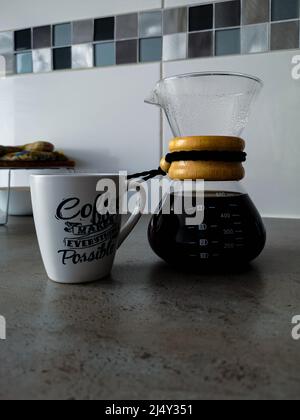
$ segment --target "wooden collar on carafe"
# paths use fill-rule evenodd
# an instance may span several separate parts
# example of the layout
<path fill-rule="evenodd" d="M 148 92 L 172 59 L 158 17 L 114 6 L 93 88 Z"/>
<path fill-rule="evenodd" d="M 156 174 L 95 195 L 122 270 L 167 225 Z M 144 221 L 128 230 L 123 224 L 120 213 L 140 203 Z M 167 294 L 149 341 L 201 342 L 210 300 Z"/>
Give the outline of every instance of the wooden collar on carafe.
<path fill-rule="evenodd" d="M 245 145 L 245 141 L 239 137 L 219 136 L 194 136 L 190 137 L 177 137 L 170 141 L 169 147 L 170 153 L 160 161 L 160 168 L 169 175 L 170 179 L 185 180 L 185 179 L 192 180 L 203 179 L 207 181 L 239 181 L 243 179 L 245 175 L 245 171 L 242 162 L 246 161 Z"/>

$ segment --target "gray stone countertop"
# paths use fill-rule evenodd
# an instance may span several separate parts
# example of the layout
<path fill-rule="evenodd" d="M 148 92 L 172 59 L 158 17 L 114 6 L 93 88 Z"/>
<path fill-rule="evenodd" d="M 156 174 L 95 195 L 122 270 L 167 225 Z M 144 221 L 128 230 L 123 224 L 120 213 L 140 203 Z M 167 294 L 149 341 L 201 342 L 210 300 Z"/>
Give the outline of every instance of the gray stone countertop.
<path fill-rule="evenodd" d="M 263 254 L 246 272 L 237 274 L 199 275 L 183 273 L 164 264 L 151 251 L 146 237 L 148 218 L 143 220 L 119 252 L 111 277 L 97 283 L 81 286 L 62 286 L 47 280 L 38 249 L 33 223 L 31 218 L 12 218 L 8 228 L 0 228 L 0 314 L 7 318 L 7 341 L 0 341 L 0 399 L 300 399 L 300 342 L 292 339 L 292 318 L 300 313 L 300 220 L 267 220 L 268 244 Z"/>

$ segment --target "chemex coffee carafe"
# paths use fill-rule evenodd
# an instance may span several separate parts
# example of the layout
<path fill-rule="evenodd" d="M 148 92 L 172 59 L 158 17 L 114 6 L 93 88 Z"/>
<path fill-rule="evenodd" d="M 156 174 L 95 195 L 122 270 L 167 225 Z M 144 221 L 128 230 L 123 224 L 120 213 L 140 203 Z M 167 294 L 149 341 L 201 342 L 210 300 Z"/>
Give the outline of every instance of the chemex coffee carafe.
<path fill-rule="evenodd" d="M 243 163 L 246 159 L 245 142 L 241 135 L 247 123 L 251 106 L 262 88 L 262 81 L 249 75 L 226 73 L 196 73 L 167 78 L 159 82 L 146 102 L 160 107 L 164 110 L 175 138 L 170 143 L 170 152 L 161 162 L 161 171 L 165 172 L 174 183 L 174 188 L 165 195 L 156 214 L 152 218 L 149 228 L 149 241 L 156 254 L 170 264 L 194 268 L 235 266 L 247 263 L 259 256 L 266 244 L 266 231 L 258 211 L 240 183 L 245 175 Z M 199 223 L 187 223 L 191 216 L 182 203 L 187 197 L 194 203 L 203 202 L 203 207 L 195 204 L 194 211 L 202 211 L 202 216 Z M 182 211 L 174 211 L 181 207 Z M 186 180 L 192 180 L 188 185 Z"/>

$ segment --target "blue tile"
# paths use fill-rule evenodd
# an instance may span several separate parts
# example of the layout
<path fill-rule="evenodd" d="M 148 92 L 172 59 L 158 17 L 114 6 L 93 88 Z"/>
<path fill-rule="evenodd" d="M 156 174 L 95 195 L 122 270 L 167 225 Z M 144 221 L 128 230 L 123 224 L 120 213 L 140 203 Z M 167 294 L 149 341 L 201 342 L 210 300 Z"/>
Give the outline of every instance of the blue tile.
<path fill-rule="evenodd" d="M 72 42 L 71 25 L 70 23 L 65 23 L 67 24 L 63 24 L 55 25 L 53 28 L 53 43 L 55 47 L 68 46 L 70 46 Z"/>
<path fill-rule="evenodd" d="M 298 19 L 299 17 L 299 11 L 300 4 L 299 0 L 272 0 L 272 21 L 277 21 L 293 19 Z"/>
<path fill-rule="evenodd" d="M 140 62 L 149 62 L 160 61 L 162 58 L 162 38 L 149 38 L 145 39 L 141 39 L 140 42 Z"/>
<path fill-rule="evenodd" d="M 228 55 L 240 54 L 241 52 L 241 33 L 240 29 L 233 29 L 229 30 L 226 30 L 216 31 L 216 54 L 217 56 Z"/>
<path fill-rule="evenodd" d="M 30 52 L 26 53 L 21 53 L 16 55 L 16 70 L 18 74 L 23 74 L 32 73 L 33 71 L 33 66 L 32 53 Z"/>
<path fill-rule="evenodd" d="M 100 67 L 111 66 L 116 64 L 116 50 L 115 43 L 113 42 L 108 42 L 110 43 L 106 43 L 96 44 L 95 47 L 94 51 L 95 59 L 95 65 L 96 67 Z"/>

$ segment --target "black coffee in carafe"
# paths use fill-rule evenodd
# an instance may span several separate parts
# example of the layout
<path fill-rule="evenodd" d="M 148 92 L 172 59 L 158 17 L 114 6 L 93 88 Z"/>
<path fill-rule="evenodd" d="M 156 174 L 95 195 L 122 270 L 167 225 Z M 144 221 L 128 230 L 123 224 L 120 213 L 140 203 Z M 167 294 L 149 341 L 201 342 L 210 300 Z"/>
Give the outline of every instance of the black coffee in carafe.
<path fill-rule="evenodd" d="M 171 208 L 170 214 L 163 214 L 163 200 L 158 211 L 153 217 L 149 227 L 148 234 L 151 247 L 158 256 L 170 264 L 187 268 L 201 268 L 205 266 L 223 267 L 224 265 L 233 267 L 250 262 L 260 254 L 266 244 L 266 232 L 262 220 L 251 199 L 247 194 L 230 192 L 206 191 L 204 197 L 204 219 L 202 225 L 187 225 L 186 220 L 191 216 L 184 213 L 180 215 L 175 214 L 176 200 L 184 199 L 173 194 L 169 197 Z"/>

